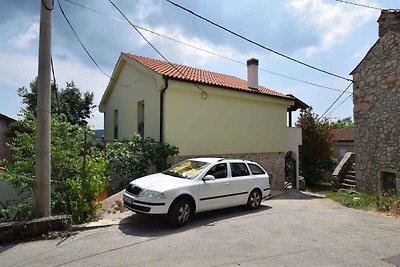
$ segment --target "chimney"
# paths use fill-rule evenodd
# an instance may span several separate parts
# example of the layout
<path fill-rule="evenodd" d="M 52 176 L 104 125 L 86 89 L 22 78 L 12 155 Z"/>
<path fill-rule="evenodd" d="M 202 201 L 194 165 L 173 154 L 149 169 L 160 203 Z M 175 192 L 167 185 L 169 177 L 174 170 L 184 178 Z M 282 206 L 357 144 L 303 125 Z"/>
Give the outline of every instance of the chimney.
<path fill-rule="evenodd" d="M 400 32 L 400 10 L 398 9 L 392 9 L 390 10 L 382 10 L 381 14 L 378 20 L 379 26 L 379 37 L 383 37 L 389 30 Z"/>
<path fill-rule="evenodd" d="M 247 79 L 248 87 L 254 89 L 258 89 L 258 66 L 259 62 L 258 59 L 252 58 L 248 60 L 247 61 Z"/>

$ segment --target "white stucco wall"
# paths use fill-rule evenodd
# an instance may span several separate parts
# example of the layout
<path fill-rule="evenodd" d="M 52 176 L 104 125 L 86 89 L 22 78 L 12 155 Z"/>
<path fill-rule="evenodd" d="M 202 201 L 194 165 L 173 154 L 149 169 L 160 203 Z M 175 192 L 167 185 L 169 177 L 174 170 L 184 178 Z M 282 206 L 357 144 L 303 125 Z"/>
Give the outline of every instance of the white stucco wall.
<path fill-rule="evenodd" d="M 292 151 L 292 158 L 296 160 L 296 188 L 299 188 L 299 146 L 302 145 L 302 129 L 299 127 L 288 127 L 288 151 Z"/>
<path fill-rule="evenodd" d="M 288 134 L 286 124 L 287 108 L 293 101 L 280 98 L 248 93 L 233 90 L 200 85 L 209 94 L 205 101 L 199 89 L 189 83 L 178 81 L 169 81 L 169 86 L 165 94 L 164 131 L 165 142 L 180 148 L 180 155 L 196 155 L 219 154 L 246 153 L 286 152 L 288 148 Z"/>
<path fill-rule="evenodd" d="M 105 140 L 110 140 L 114 139 L 114 110 L 118 110 L 118 140 L 129 139 L 132 137 L 133 133 L 138 131 L 138 118 L 137 114 L 138 106 L 138 102 L 144 101 L 145 136 L 153 138 L 159 142 L 160 128 L 160 90 L 163 86 L 160 82 L 160 77 L 155 75 L 150 71 L 144 68 L 137 68 L 128 63 L 123 63 L 118 75 L 118 84 L 116 84 L 107 98 L 106 103 L 99 109 L 105 113 L 104 119 L 105 135 Z"/>

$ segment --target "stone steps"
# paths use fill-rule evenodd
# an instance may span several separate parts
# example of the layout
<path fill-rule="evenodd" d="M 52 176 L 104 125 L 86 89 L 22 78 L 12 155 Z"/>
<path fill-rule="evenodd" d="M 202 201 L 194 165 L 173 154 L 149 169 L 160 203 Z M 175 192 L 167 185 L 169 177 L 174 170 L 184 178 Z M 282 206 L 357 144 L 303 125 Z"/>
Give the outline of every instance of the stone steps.
<path fill-rule="evenodd" d="M 343 183 L 342 181 L 341 186 L 341 188 L 350 189 L 355 189 L 356 185 L 355 187 L 355 184 L 351 184 Z"/>
<path fill-rule="evenodd" d="M 342 183 L 353 185 L 357 184 L 355 183 L 357 182 L 353 179 L 344 179 L 343 178 Z"/>
<path fill-rule="evenodd" d="M 352 170 L 348 171 L 345 176 L 345 178 L 341 180 L 341 188 L 346 189 L 355 189 L 356 187 L 356 183 L 354 167 L 354 163 L 353 162 Z"/>

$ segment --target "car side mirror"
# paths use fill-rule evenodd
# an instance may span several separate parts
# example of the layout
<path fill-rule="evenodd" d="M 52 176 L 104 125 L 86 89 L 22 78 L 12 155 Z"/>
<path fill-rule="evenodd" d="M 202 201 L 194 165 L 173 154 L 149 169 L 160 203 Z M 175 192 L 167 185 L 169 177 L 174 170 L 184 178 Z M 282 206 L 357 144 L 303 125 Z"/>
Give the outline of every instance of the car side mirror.
<path fill-rule="evenodd" d="M 215 177 L 212 175 L 206 175 L 205 178 L 204 176 L 202 180 L 204 181 L 208 181 L 215 180 Z"/>

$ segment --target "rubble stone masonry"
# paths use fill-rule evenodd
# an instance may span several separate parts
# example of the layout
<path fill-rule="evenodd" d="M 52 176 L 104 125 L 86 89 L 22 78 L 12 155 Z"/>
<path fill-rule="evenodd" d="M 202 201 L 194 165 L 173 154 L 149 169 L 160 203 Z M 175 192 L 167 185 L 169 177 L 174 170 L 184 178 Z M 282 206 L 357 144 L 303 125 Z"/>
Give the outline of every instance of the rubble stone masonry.
<path fill-rule="evenodd" d="M 396 188 L 396 180 L 398 192 L 400 185 L 400 32 L 398 28 L 385 28 L 384 34 L 371 49 L 363 60 L 352 73 L 354 82 L 353 90 L 354 112 L 354 119 L 356 126 L 356 139 L 355 143 L 356 161 L 356 186 L 359 191 L 376 192 L 386 191 L 387 187 Z M 398 14 L 388 14 L 390 21 L 398 19 L 400 24 L 400 11 L 390 11 Z M 379 23 L 384 23 L 386 15 L 383 10 Z"/>
<path fill-rule="evenodd" d="M 268 153 L 253 153 L 233 154 L 205 155 L 183 156 L 175 156 L 169 158 L 168 163 L 172 165 L 184 160 L 191 158 L 211 157 L 233 159 L 239 159 L 248 160 L 256 162 L 262 166 L 267 172 L 270 176 L 271 188 L 278 190 L 283 190 L 285 185 L 285 176 L 284 172 L 285 162 L 285 152 L 270 152 Z"/>

